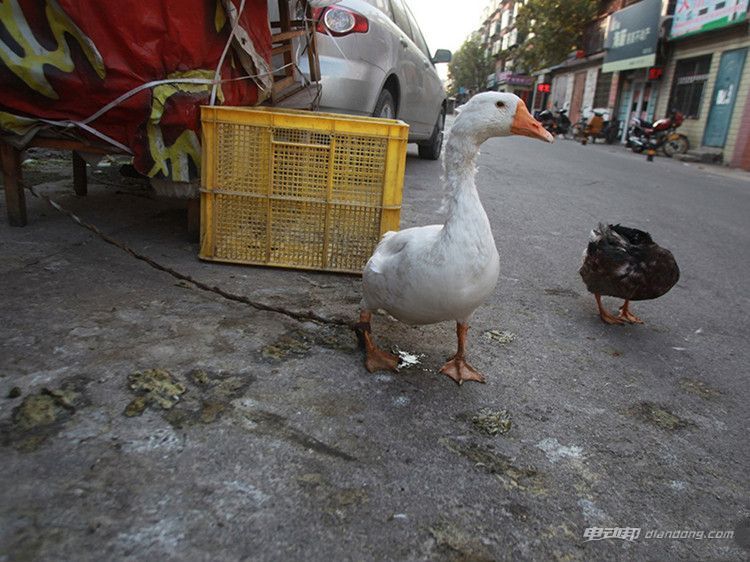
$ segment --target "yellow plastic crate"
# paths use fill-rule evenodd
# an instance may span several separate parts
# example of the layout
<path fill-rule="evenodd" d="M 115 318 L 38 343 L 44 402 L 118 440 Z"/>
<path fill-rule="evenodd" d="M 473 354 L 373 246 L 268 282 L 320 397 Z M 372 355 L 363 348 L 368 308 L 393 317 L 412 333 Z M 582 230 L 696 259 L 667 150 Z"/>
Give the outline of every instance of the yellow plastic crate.
<path fill-rule="evenodd" d="M 408 126 L 400 121 L 266 108 L 202 107 L 201 259 L 216 261 L 330 271 L 360 273 L 383 233 L 399 228 Z"/>

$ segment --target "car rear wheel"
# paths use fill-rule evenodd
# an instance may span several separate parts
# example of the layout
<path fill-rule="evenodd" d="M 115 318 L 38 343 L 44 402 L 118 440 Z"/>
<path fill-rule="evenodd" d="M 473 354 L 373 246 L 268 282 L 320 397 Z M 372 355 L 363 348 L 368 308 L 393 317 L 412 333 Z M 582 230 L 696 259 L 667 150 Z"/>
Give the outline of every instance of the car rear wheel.
<path fill-rule="evenodd" d="M 396 108 L 393 96 L 388 89 L 381 90 L 381 92 L 373 112 L 373 117 L 395 119 L 396 117 Z"/>
<path fill-rule="evenodd" d="M 431 136 L 427 141 L 418 144 L 418 154 L 421 159 L 436 160 L 440 157 L 443 141 L 444 133 L 445 111 L 441 110 Z"/>

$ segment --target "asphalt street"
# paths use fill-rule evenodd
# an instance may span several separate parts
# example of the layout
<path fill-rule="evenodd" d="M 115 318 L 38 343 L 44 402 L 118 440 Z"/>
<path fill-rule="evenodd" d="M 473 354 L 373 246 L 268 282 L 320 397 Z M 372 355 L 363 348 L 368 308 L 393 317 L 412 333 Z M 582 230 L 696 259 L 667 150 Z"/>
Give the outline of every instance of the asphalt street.
<path fill-rule="evenodd" d="M 635 155 L 619 147 L 510 138 L 487 141 L 478 160 L 477 182 L 501 255 L 501 277 L 492 299 L 476 312 L 469 334 L 468 360 L 487 376 L 487 384 L 456 385 L 437 370 L 456 349 L 453 324 L 409 328 L 381 315 L 374 319 L 374 336 L 383 347 L 408 352 L 417 363 L 398 374 L 367 374 L 353 334 L 344 327 L 303 322 L 221 297 L 153 268 L 86 231 L 39 200 L 29 197 L 29 226 L 19 229 L 0 224 L 0 471 L 0 560 L 747 560 L 750 552 L 727 534 L 750 516 L 748 382 L 750 239 L 750 174 Z M 206 284 L 277 307 L 355 321 L 361 292 L 358 277 L 201 262 L 185 228 L 182 204 L 154 199 L 144 184 L 119 177 L 114 166 L 90 169 L 90 196 L 74 197 L 68 158 L 32 153 L 24 169 L 27 181 L 125 245 Z M 604 326 L 577 273 L 590 230 L 601 220 L 641 228 L 674 253 L 683 274 L 677 286 L 663 298 L 633 305 L 644 326 Z M 409 146 L 401 227 L 440 222 L 441 163 L 420 161 Z M 682 538 L 665 537 L 667 531 L 693 533 Z M 604 299 L 613 312 L 620 302 Z"/>

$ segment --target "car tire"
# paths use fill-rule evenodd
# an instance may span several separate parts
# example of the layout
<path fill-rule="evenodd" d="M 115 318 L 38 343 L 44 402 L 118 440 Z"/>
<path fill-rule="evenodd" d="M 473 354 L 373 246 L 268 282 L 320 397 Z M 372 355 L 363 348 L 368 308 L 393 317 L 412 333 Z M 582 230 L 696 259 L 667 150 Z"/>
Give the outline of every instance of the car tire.
<path fill-rule="evenodd" d="M 441 153 L 444 135 L 445 111 L 441 110 L 431 136 L 427 141 L 418 144 L 418 154 L 421 159 L 431 160 L 435 160 L 439 159 Z"/>
<path fill-rule="evenodd" d="M 383 89 L 380 94 L 373 112 L 373 117 L 382 118 L 395 119 L 397 118 L 396 105 L 392 93 L 387 89 Z"/>

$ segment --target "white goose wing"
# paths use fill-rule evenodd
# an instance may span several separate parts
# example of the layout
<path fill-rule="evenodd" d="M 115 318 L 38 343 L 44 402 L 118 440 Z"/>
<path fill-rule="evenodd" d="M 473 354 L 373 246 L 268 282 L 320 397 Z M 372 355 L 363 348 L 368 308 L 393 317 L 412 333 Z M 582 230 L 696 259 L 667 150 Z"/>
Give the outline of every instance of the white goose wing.
<path fill-rule="evenodd" d="M 384 235 L 364 269 L 363 276 L 363 290 L 365 302 L 369 308 L 391 310 L 394 305 L 400 304 L 410 287 L 422 284 L 424 273 L 420 271 L 424 257 L 431 249 L 443 225 L 430 225 L 411 228 L 398 232 L 389 232 Z"/>

